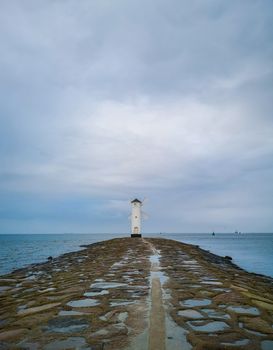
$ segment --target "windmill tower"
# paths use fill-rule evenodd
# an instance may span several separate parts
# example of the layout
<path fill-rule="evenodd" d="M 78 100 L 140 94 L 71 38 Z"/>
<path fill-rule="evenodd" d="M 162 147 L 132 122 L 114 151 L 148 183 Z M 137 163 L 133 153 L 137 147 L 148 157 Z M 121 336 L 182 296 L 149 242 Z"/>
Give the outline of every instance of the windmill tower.
<path fill-rule="evenodd" d="M 131 215 L 131 237 L 141 237 L 141 209 L 142 203 L 140 200 L 136 199 L 135 199 L 131 201 L 132 210 Z"/>

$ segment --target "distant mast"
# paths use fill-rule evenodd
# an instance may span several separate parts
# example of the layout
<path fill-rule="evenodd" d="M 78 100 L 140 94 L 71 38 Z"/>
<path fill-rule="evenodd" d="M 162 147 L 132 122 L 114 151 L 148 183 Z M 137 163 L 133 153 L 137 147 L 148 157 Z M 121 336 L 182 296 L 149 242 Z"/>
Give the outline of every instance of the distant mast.
<path fill-rule="evenodd" d="M 131 215 L 131 237 L 141 237 L 141 209 L 142 203 L 140 200 L 136 199 L 135 199 L 131 201 L 132 210 Z"/>

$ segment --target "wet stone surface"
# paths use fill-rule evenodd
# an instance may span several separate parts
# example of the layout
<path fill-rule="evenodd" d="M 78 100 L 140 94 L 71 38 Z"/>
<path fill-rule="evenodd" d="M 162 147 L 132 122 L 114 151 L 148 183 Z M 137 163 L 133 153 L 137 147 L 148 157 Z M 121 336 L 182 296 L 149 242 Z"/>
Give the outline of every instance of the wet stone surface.
<path fill-rule="evenodd" d="M 255 307 L 245 306 L 228 306 L 227 309 L 227 311 L 232 311 L 239 314 L 245 314 L 256 315 L 256 316 L 260 314 L 259 310 Z"/>
<path fill-rule="evenodd" d="M 132 304 L 134 304 L 137 302 L 134 300 L 129 300 L 115 299 L 117 300 L 112 300 L 110 301 L 110 305 L 111 307 L 120 306 L 124 306 Z"/>
<path fill-rule="evenodd" d="M 64 340 L 59 340 L 53 341 L 44 346 L 44 350 L 59 350 L 74 349 L 85 350 L 90 349 L 87 345 L 85 338 L 81 337 L 70 337 Z"/>
<path fill-rule="evenodd" d="M 186 318 L 195 319 L 201 319 L 205 317 L 198 311 L 194 310 L 183 310 L 178 312 L 178 315 Z"/>
<path fill-rule="evenodd" d="M 189 321 L 188 323 L 192 329 L 193 329 L 200 332 L 206 332 L 208 333 L 222 331 L 229 328 L 229 327 L 225 322 L 217 321 L 213 321 L 205 323 L 202 321 Z"/>
<path fill-rule="evenodd" d="M 85 298 L 86 297 L 89 297 L 100 296 L 109 294 L 109 291 L 107 290 L 101 290 L 96 292 L 92 291 L 89 291 L 84 293 Z"/>
<path fill-rule="evenodd" d="M 273 336 L 271 331 L 273 322 L 271 308 L 273 304 L 273 280 L 267 277 L 259 276 L 249 273 L 237 268 L 232 262 L 198 248 L 181 243 L 176 245 L 170 240 L 166 240 L 163 245 L 159 239 L 148 239 L 154 244 L 155 248 L 161 250 L 161 271 L 168 275 L 169 279 L 165 286 L 170 292 L 170 313 L 173 319 L 182 329 L 187 330 L 187 339 L 193 349 L 203 350 L 226 349 L 236 349 L 257 350 L 267 346 L 272 346 Z M 263 303 L 269 304 L 262 307 Z"/>
<path fill-rule="evenodd" d="M 98 282 L 91 285 L 90 288 L 107 289 L 117 288 L 126 287 L 128 286 L 128 284 L 116 282 Z"/>
<path fill-rule="evenodd" d="M 149 317 L 151 298 L 151 278 L 157 279 L 161 285 L 165 319 L 165 330 L 158 329 L 165 337 L 165 350 L 205 350 L 226 349 L 269 350 L 273 349 L 273 279 L 248 273 L 237 267 L 227 260 L 193 246 L 169 240 L 151 238 L 143 240 L 139 239 L 124 238 L 102 242 L 87 246 L 84 250 L 67 254 L 46 263 L 34 265 L 14 272 L 0 278 L 0 349 L 57 350 L 67 349 L 122 350 L 149 349 Z"/>
<path fill-rule="evenodd" d="M 89 323 L 86 319 L 80 318 L 75 318 L 67 316 L 56 318 L 55 318 L 48 321 L 48 322 L 47 326 L 43 328 L 44 331 L 50 333 L 75 333 L 80 332 L 88 328 L 89 327 Z"/>
<path fill-rule="evenodd" d="M 188 299 L 180 302 L 180 305 L 186 307 L 205 306 L 212 304 L 210 299 Z"/>
<path fill-rule="evenodd" d="M 217 319 L 230 319 L 231 317 L 230 315 L 220 310 L 214 309 L 203 309 L 201 310 L 205 313 L 207 317 Z"/>
<path fill-rule="evenodd" d="M 232 342 L 226 342 L 220 343 L 224 346 L 230 346 L 234 347 L 234 346 L 236 347 L 241 346 L 245 346 L 249 344 L 250 340 L 248 339 L 242 339 L 240 340 L 236 340 Z"/>
<path fill-rule="evenodd" d="M 266 341 L 262 341 L 261 344 L 261 349 L 264 350 L 272 350 L 273 348 L 273 340 L 264 340 Z"/>
<path fill-rule="evenodd" d="M 76 308 L 89 307 L 93 307 L 98 305 L 101 303 L 96 299 L 89 299 L 88 298 L 84 299 L 74 300 L 67 303 L 68 306 Z"/>
<path fill-rule="evenodd" d="M 57 314 L 60 316 L 75 316 L 84 315 L 84 313 L 78 311 L 72 310 L 62 310 Z"/>

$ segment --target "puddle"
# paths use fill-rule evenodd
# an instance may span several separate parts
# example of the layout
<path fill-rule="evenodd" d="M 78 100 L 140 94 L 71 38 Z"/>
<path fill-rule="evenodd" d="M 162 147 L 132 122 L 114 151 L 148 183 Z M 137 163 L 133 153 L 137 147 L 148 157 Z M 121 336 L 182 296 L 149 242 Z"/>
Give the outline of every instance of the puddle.
<path fill-rule="evenodd" d="M 213 309 L 202 309 L 202 311 L 206 313 L 209 318 L 230 319 L 230 315 L 227 314 L 222 311 Z"/>
<path fill-rule="evenodd" d="M 75 349 L 79 350 L 84 349 L 88 349 L 88 346 L 86 342 L 85 338 L 81 337 L 70 337 L 65 340 L 60 340 L 54 341 L 46 345 L 43 349 L 46 350 L 60 350 Z"/>
<path fill-rule="evenodd" d="M 153 254 L 155 255 L 151 255 L 149 258 L 151 263 L 157 265 L 161 264 L 160 263 L 159 259 L 159 255 L 157 254 Z"/>
<path fill-rule="evenodd" d="M 23 304 L 25 305 L 19 305 L 17 308 L 17 313 L 19 311 L 27 308 L 27 304 Z"/>
<path fill-rule="evenodd" d="M 264 340 L 266 341 L 262 341 L 261 344 L 261 349 L 264 350 L 272 350 L 273 348 L 273 341 L 271 340 Z"/>
<path fill-rule="evenodd" d="M 91 307 L 96 306 L 100 304 L 99 300 L 95 299 L 78 299 L 80 300 L 76 300 L 68 302 L 67 305 L 71 307 Z"/>
<path fill-rule="evenodd" d="M 89 327 L 89 323 L 86 319 L 82 319 L 66 316 L 62 316 L 64 317 L 60 317 L 49 320 L 47 326 L 42 329 L 49 333 L 71 333 L 80 332 L 88 328 Z"/>
<path fill-rule="evenodd" d="M 242 340 L 238 340 L 233 342 L 228 343 L 230 342 L 221 343 L 221 345 L 228 346 L 243 346 L 248 344 L 249 343 L 249 339 L 240 339 Z"/>
<path fill-rule="evenodd" d="M 78 311 L 70 310 L 61 310 L 58 315 L 61 316 L 71 316 L 84 315 L 84 313 Z"/>
<path fill-rule="evenodd" d="M 105 295 L 109 294 L 109 291 L 107 290 L 102 290 L 98 292 L 86 292 L 85 291 L 84 296 L 89 297 L 98 296 Z"/>
<path fill-rule="evenodd" d="M 203 321 L 190 321 L 186 322 L 191 326 L 192 329 L 197 331 L 204 332 L 216 332 L 224 330 L 229 328 L 229 327 L 225 322 L 219 321 L 215 321 L 209 322 L 205 324 L 199 324 L 204 322 Z"/>
<path fill-rule="evenodd" d="M 227 310 L 235 312 L 235 313 L 244 314 L 254 315 L 255 316 L 260 315 L 260 313 L 258 309 L 254 307 L 246 306 L 229 306 L 228 305 Z"/>
<path fill-rule="evenodd" d="M 110 306 L 113 307 L 120 306 L 124 306 L 132 304 L 135 304 L 136 302 L 137 301 L 122 300 L 116 299 L 118 300 L 114 300 L 110 302 Z"/>
<path fill-rule="evenodd" d="M 37 276 L 35 275 L 31 275 L 27 277 L 23 280 L 26 281 L 30 281 L 35 280 Z"/>
<path fill-rule="evenodd" d="M 195 260 L 184 260 L 183 263 L 185 265 L 198 265 L 198 262 Z"/>
<path fill-rule="evenodd" d="M 56 301 L 61 300 L 65 297 L 67 297 L 62 295 L 58 295 L 56 296 L 47 296 L 46 298 L 51 301 Z"/>
<path fill-rule="evenodd" d="M 91 284 L 90 288 L 95 288 L 106 289 L 115 288 L 128 287 L 128 284 L 124 283 L 112 282 L 97 282 L 99 283 L 95 283 Z"/>
<path fill-rule="evenodd" d="M 195 310 L 190 310 L 191 309 L 187 310 L 183 310 L 178 312 L 178 315 L 183 317 L 195 319 L 199 319 L 203 318 L 203 315 L 199 312 Z"/>
<path fill-rule="evenodd" d="M 117 318 L 119 322 L 120 322 L 124 323 L 128 317 L 128 312 L 121 312 L 118 316 Z"/>
<path fill-rule="evenodd" d="M 126 280 L 128 282 L 132 282 L 135 280 L 129 276 L 124 275 L 124 276 L 121 277 Z"/>
<path fill-rule="evenodd" d="M 129 275 L 137 275 L 141 274 L 141 272 L 136 270 L 134 271 L 130 271 L 126 273 Z"/>
<path fill-rule="evenodd" d="M 209 299 L 186 299 L 188 300 L 180 301 L 180 305 L 187 307 L 204 306 L 210 305 L 211 304 L 211 300 Z"/>
<path fill-rule="evenodd" d="M 214 291 L 219 292 L 217 291 L 222 292 L 228 292 L 232 291 L 228 288 L 214 288 L 210 290 Z"/>
<path fill-rule="evenodd" d="M 267 335 L 267 334 L 262 333 L 257 331 L 250 330 L 242 326 L 239 326 L 242 328 L 246 331 L 251 334 L 255 334 L 254 335 L 263 337 Z"/>
<path fill-rule="evenodd" d="M 165 345 L 166 350 L 182 350 L 180 349 L 187 350 L 191 350 L 192 348 L 191 344 L 188 342 L 186 337 L 188 332 L 184 329 L 183 328 L 178 326 L 175 322 L 173 322 L 171 318 L 167 316 L 165 319 L 166 332 L 166 336 Z"/>
<path fill-rule="evenodd" d="M 35 288 L 28 288 L 30 289 L 26 289 L 22 292 L 25 293 L 30 293 L 35 292 L 39 289 Z"/>
<path fill-rule="evenodd" d="M 151 280 L 154 279 L 159 279 L 162 287 L 164 284 L 168 279 L 168 278 L 163 272 L 159 271 L 151 271 L 150 276 Z"/>
<path fill-rule="evenodd" d="M 131 293 L 131 297 L 134 298 L 140 298 L 141 296 L 145 296 L 149 293 L 145 290 L 127 290 L 128 293 Z"/>
<path fill-rule="evenodd" d="M 213 281 L 205 280 L 207 281 L 203 281 L 199 282 L 202 284 L 213 285 L 222 285 L 222 283 L 218 281 Z"/>
<path fill-rule="evenodd" d="M 118 267 L 121 267 L 125 265 L 125 262 L 121 261 L 119 262 L 117 262 L 112 265 L 111 269 L 114 268 L 114 269 Z"/>
<path fill-rule="evenodd" d="M 49 292 L 54 291 L 57 289 L 53 287 L 51 287 L 43 290 L 38 290 L 39 293 L 45 293 Z"/>

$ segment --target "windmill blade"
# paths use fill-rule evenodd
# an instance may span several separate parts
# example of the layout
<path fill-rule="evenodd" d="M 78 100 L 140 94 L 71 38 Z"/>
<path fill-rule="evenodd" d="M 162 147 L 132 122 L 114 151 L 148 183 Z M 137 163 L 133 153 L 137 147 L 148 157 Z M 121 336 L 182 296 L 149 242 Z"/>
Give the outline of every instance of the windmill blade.
<path fill-rule="evenodd" d="M 144 219 L 148 219 L 149 217 L 150 216 L 146 213 L 142 211 L 141 213 Z"/>

